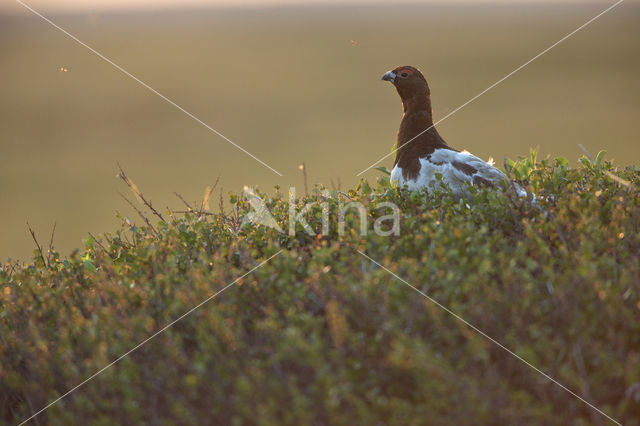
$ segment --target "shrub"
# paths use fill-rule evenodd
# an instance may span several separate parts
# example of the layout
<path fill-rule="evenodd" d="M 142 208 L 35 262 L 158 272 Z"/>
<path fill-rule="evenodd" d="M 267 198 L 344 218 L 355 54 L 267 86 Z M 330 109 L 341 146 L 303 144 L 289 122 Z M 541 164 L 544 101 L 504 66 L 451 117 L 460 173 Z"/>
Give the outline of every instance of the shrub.
<path fill-rule="evenodd" d="M 236 215 L 169 212 L 168 220 L 140 227 L 124 217 L 122 228 L 97 240 L 88 238 L 84 247 L 64 259 L 54 251 L 48 264 L 38 253 L 29 265 L 0 267 L 0 410 L 2 422 L 17 423 L 47 405 L 219 291 L 224 291 L 78 388 L 34 419 L 47 424 L 302 424 L 602 424 L 607 419 L 359 254 L 360 250 L 619 421 L 640 425 L 640 197 L 640 171 L 636 166 L 618 170 L 600 157 L 598 164 L 587 162 L 572 170 L 563 159 L 536 161 L 534 157 L 508 166 L 520 183 L 536 190 L 539 205 L 503 192 L 476 191 L 473 202 L 457 201 L 445 192 L 429 196 L 390 186 L 386 176 L 373 187 L 363 180 L 356 189 L 324 197 L 318 188 L 299 202 L 329 202 L 331 222 L 328 235 L 314 237 L 300 230 L 293 236 L 260 226 L 239 226 L 237 218 L 250 210 L 246 198 L 231 196 Z M 396 203 L 402 211 L 400 236 L 359 235 L 357 211 L 347 211 L 345 235 L 338 235 L 337 212 L 339 199 L 348 197 L 371 207 L 386 200 Z M 283 229 L 287 229 L 288 199 L 279 192 L 263 199 Z M 308 223 L 319 232 L 321 211 L 319 204 L 308 211 Z M 229 287 L 224 287 L 281 250 L 280 254 Z M 369 227 L 378 213 L 369 208 Z"/>

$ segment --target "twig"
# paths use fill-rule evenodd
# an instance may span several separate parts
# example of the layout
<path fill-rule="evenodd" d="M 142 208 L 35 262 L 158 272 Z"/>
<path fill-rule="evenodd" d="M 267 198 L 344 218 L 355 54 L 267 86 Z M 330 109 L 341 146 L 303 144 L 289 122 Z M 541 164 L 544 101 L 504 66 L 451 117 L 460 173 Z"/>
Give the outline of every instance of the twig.
<path fill-rule="evenodd" d="M 616 182 L 628 188 L 632 188 L 632 183 L 629 181 L 620 177 L 609 171 L 604 171 L 604 173 Z"/>
<path fill-rule="evenodd" d="M 173 193 L 185 204 L 189 211 L 190 212 L 194 212 L 194 210 L 192 207 L 179 193 L 175 192 Z"/>
<path fill-rule="evenodd" d="M 237 207 L 233 209 L 233 213 L 231 216 L 230 222 L 232 223 L 234 232 L 236 234 L 239 232 L 241 224 L 239 209 Z"/>
<path fill-rule="evenodd" d="M 157 235 L 158 233 L 149 220 L 132 202 L 121 193 L 119 191 L 118 193 L 138 214 L 145 222 L 153 232 Z M 134 241 L 135 243 L 135 238 Z"/>
<path fill-rule="evenodd" d="M 124 238 L 124 242 L 129 246 L 132 246 L 132 244 L 130 243 L 126 233 L 118 233 L 118 237 L 120 242 L 122 242 Z M 122 214 L 117 210 L 116 211 L 117 215 L 122 218 Z M 128 221 L 128 217 L 126 220 Z"/>
<path fill-rule="evenodd" d="M 128 245 L 129 247 L 134 246 L 129 240 L 129 238 L 126 233 L 122 233 L 124 234 L 121 234 L 125 241 Z"/>
<path fill-rule="evenodd" d="M 200 215 L 205 216 L 214 216 L 217 214 L 212 212 L 207 212 L 193 211 L 187 210 L 177 211 L 177 210 L 172 212 L 176 213 L 185 214 L 191 213 L 200 216 Z"/>
<path fill-rule="evenodd" d="M 303 174 L 304 185 L 305 191 L 305 196 L 308 196 L 308 192 L 307 175 L 306 164 L 303 162 L 299 167 Z"/>
<path fill-rule="evenodd" d="M 350 197 L 345 193 L 341 191 L 337 191 L 337 193 L 342 195 L 349 199 L 350 200 L 354 200 Z"/>
<path fill-rule="evenodd" d="M 11 264 L 11 269 L 9 273 L 8 280 L 11 281 L 12 276 L 15 271 L 15 269 L 17 265 L 17 263 L 15 264 Z"/>
<path fill-rule="evenodd" d="M 118 161 L 117 164 L 120 171 L 117 176 L 122 179 L 127 185 L 138 199 L 142 203 L 149 208 L 152 213 L 159 218 L 164 222 L 165 221 L 162 215 L 152 206 L 151 202 L 146 200 L 141 192 L 135 184 L 131 179 L 127 177 Z"/>
<path fill-rule="evenodd" d="M 47 266 L 51 267 L 50 266 L 50 258 L 52 250 L 54 237 L 55 232 L 57 224 L 55 221 L 54 224 L 51 235 L 49 247 L 48 251 L 47 262 Z"/>
<path fill-rule="evenodd" d="M 114 257 L 110 252 L 106 250 L 106 249 L 100 241 L 93 235 L 89 232 L 88 233 L 99 246 L 109 257 L 113 259 Z"/>
<path fill-rule="evenodd" d="M 220 188 L 220 192 L 219 207 L 220 212 L 223 216 L 223 217 L 225 216 L 224 205 L 223 188 Z"/>
<path fill-rule="evenodd" d="M 226 214 L 224 206 L 224 203 L 223 188 L 220 188 L 219 207 L 219 212 L 220 216 L 219 216 L 223 224 L 229 229 L 229 223 L 232 223 L 232 218 Z"/>
<path fill-rule="evenodd" d="M 207 187 L 205 191 L 199 212 L 200 212 L 201 215 L 205 210 L 209 211 L 209 200 L 212 193 L 214 191 L 218 184 L 220 177 L 218 176 L 213 186 L 211 187 Z"/>
<path fill-rule="evenodd" d="M 30 226 L 31 225 L 27 222 L 28 229 L 36 245 L 40 255 L 43 265 L 47 266 L 47 264 L 43 255 L 43 253 L 41 247 L 38 242 L 34 232 Z"/>

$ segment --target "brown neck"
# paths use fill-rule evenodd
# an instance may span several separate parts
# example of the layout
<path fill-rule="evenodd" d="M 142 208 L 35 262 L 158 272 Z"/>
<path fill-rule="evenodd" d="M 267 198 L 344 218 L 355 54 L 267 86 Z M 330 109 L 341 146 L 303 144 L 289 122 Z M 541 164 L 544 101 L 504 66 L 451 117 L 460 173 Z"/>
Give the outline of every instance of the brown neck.
<path fill-rule="evenodd" d="M 404 113 L 397 136 L 397 149 L 394 164 L 402 167 L 406 178 L 415 176 L 419 167 L 418 159 L 432 153 L 435 149 L 442 148 L 450 149 L 446 142 L 442 139 L 433 125 L 433 119 L 429 89 L 426 87 L 420 90 L 413 90 L 409 93 L 404 93 L 403 89 L 397 88 L 402 100 Z"/>
<path fill-rule="evenodd" d="M 398 92 L 402 100 L 404 114 L 420 112 L 426 112 L 430 121 L 429 125 L 433 124 L 432 119 L 432 111 L 429 87 L 426 86 L 418 91 L 414 91 L 407 93 L 402 88 L 398 88 Z"/>

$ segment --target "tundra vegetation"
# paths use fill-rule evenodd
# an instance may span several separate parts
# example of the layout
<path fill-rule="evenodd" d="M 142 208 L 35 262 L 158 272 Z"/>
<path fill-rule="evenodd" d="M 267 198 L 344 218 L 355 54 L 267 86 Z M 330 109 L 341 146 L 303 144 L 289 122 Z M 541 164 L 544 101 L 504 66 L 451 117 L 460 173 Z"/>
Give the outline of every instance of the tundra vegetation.
<path fill-rule="evenodd" d="M 377 220 L 376 204 L 392 201 L 402 209 L 399 235 L 361 234 L 358 209 L 346 210 L 344 235 L 338 235 L 338 214 L 331 214 L 328 233 L 314 236 L 300 228 L 294 235 L 264 226 L 240 226 L 250 207 L 244 196 L 230 194 L 231 211 L 208 212 L 204 203 L 185 207 L 185 212 L 157 211 L 141 203 L 138 216 L 122 217 L 122 229 L 87 239 L 84 247 L 65 256 L 41 243 L 29 264 L 4 263 L 0 270 L 0 421 L 17 424 L 272 256 L 276 256 L 34 418 L 35 424 L 280 424 L 384 424 L 388 425 L 455 424 L 607 424 L 606 418 L 358 253 L 363 252 L 623 424 L 640 424 L 640 196 L 640 169 L 632 165 L 621 170 L 599 155 L 594 161 L 584 158 L 572 169 L 563 158 L 536 160 L 535 155 L 504 164 L 512 179 L 537 194 L 540 206 L 502 191 L 476 190 L 471 201 L 456 200 L 445 191 L 428 195 L 390 186 L 387 175 L 370 184 L 364 180 L 354 189 L 325 196 L 319 186 L 298 199 L 300 206 L 317 201 L 307 212 L 307 223 L 320 234 L 323 202 L 335 213 L 340 202 L 358 201 L 367 207 L 369 227 Z M 283 229 L 288 229 L 289 197 L 277 188 L 274 195 L 259 194 Z"/>

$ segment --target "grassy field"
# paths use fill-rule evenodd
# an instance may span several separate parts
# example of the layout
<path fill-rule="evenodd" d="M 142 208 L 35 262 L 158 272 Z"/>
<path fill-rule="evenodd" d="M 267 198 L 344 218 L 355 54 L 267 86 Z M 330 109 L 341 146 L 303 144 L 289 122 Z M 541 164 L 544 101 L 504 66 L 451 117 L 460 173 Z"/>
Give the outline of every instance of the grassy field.
<path fill-rule="evenodd" d="M 0 225 L 0 258 L 28 258 L 33 247 L 24 222 L 29 220 L 42 240 L 47 240 L 53 223 L 57 222 L 56 244 L 62 254 L 78 246 L 88 232 L 99 233 L 116 227 L 115 209 L 130 215 L 131 209 L 117 196 L 116 161 L 120 161 L 156 206 L 179 206 L 174 190 L 193 201 L 218 177 L 225 191 L 256 184 L 269 191 L 274 184 L 302 186 L 298 165 L 305 160 L 311 182 L 342 182 L 343 187 L 352 187 L 358 180 L 355 175 L 391 149 L 400 117 L 400 103 L 392 88 L 379 80 L 383 72 L 399 64 L 411 64 L 423 69 L 431 85 L 436 119 L 443 116 L 605 8 L 602 3 L 568 6 L 460 6 L 316 8 L 130 14 L 100 14 L 53 17 L 56 22 L 283 173 L 280 178 L 36 17 L 0 16 L 0 198 L 3 207 Z M 453 145 L 496 160 L 528 153 L 529 146 L 539 146 L 542 155 L 580 157 L 578 142 L 593 151 L 605 148 L 618 165 L 637 164 L 640 156 L 637 132 L 640 61 L 638 53 L 640 6 L 625 3 L 440 125 L 441 134 Z"/>

